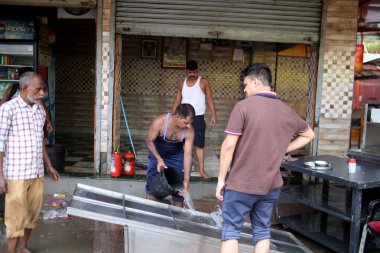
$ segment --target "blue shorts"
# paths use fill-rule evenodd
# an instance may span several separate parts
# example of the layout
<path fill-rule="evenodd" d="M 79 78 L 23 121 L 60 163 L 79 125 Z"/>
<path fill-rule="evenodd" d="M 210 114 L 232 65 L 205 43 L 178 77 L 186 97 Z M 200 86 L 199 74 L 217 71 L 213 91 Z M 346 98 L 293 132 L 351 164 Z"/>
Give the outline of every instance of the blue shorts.
<path fill-rule="evenodd" d="M 184 176 L 183 163 L 183 153 L 182 153 L 175 156 L 172 156 L 171 159 L 164 159 L 165 164 L 170 167 L 175 168 L 178 174 L 183 181 Z M 147 179 L 146 177 L 147 182 L 149 182 L 149 178 L 158 174 L 157 169 L 157 162 L 156 158 L 149 153 L 148 156 L 149 159 L 147 167 Z M 172 200 L 177 202 L 181 202 L 185 201 L 183 197 L 176 194 L 172 194 Z M 154 196 L 151 192 L 148 183 L 146 183 L 145 189 L 145 193 Z"/>
<path fill-rule="evenodd" d="M 205 136 L 206 124 L 204 119 L 204 115 L 199 115 L 194 117 L 192 125 L 194 129 L 194 141 L 193 145 L 196 147 L 200 148 L 204 148 L 205 140 Z"/>
<path fill-rule="evenodd" d="M 280 192 L 280 188 L 269 191 L 267 195 L 256 195 L 243 193 L 231 190 L 226 190 L 224 194 L 224 198 L 222 205 L 223 228 L 221 238 L 222 241 L 234 239 L 239 240 L 240 238 L 240 233 L 247 215 L 250 214 L 250 216 L 254 246 L 258 242 L 265 239 L 271 239 L 270 230 L 271 222 L 270 220 L 274 204 L 279 197 Z"/>

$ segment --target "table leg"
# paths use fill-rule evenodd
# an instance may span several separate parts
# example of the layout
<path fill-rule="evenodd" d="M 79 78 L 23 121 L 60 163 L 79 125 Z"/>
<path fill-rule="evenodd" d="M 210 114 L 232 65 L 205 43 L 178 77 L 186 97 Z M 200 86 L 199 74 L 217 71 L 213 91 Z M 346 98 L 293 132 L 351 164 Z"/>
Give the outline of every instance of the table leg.
<path fill-rule="evenodd" d="M 329 197 L 329 181 L 325 180 L 323 180 L 322 191 L 322 203 L 326 205 L 328 205 Z M 321 232 L 326 233 L 327 231 L 327 220 L 328 216 L 327 213 L 323 212 L 321 214 L 321 228 L 320 226 Z"/>
<path fill-rule="evenodd" d="M 128 245 L 129 239 L 128 226 L 125 225 L 124 228 L 124 253 L 129 253 L 129 243 Z"/>
<path fill-rule="evenodd" d="M 351 214 L 352 220 L 350 230 L 349 252 L 350 253 L 356 253 L 358 250 L 360 235 L 360 223 L 362 204 L 362 190 L 356 189 L 357 188 L 353 189 L 352 190 L 352 201 Z"/>
<path fill-rule="evenodd" d="M 351 213 L 352 207 L 352 188 L 348 186 L 347 185 L 346 190 L 345 208 L 345 209 L 347 213 Z M 344 241 L 350 241 L 350 231 L 351 223 L 345 222 L 344 225 L 344 233 L 343 237 Z"/>

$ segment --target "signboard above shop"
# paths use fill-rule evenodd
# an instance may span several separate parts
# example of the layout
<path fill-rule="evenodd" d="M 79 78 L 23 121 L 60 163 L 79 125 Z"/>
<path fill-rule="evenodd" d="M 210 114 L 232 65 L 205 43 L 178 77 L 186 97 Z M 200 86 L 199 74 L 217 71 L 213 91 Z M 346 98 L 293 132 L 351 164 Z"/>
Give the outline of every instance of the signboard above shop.
<path fill-rule="evenodd" d="M 34 40 L 35 29 L 33 20 L 4 20 L 0 19 L 0 40 Z"/>

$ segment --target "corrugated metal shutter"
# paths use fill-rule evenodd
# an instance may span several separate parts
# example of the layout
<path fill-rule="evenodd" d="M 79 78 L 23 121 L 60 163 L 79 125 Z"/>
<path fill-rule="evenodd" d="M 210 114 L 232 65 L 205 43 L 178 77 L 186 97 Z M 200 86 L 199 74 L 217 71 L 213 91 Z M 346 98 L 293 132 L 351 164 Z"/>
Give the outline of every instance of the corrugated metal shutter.
<path fill-rule="evenodd" d="M 36 6 L 57 7 L 70 7 L 89 8 L 95 8 L 96 6 L 97 0 L 48 0 L 50 1 L 44 0 L 1 0 L 0 3 L 2 5 L 13 5 L 32 6 Z"/>
<path fill-rule="evenodd" d="M 240 40 L 297 43 L 311 43 L 318 42 L 319 38 L 322 4 L 322 0 L 190 0 L 116 0 L 117 4 L 116 11 L 116 28 L 118 33 L 127 34 L 144 35 L 212 38 Z"/>

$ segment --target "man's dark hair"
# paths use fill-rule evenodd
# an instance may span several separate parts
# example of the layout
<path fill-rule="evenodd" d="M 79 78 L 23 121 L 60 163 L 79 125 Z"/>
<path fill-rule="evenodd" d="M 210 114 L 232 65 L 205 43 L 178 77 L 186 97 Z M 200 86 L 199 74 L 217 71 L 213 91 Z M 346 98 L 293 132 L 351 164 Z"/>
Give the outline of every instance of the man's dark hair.
<path fill-rule="evenodd" d="M 252 64 L 244 69 L 241 73 L 240 75 L 240 79 L 243 83 L 245 77 L 254 78 L 259 79 L 262 83 L 262 84 L 267 86 L 272 87 L 272 77 L 270 68 L 265 64 Z"/>
<path fill-rule="evenodd" d="M 187 60 L 186 66 L 186 70 L 188 70 L 193 71 L 198 69 L 198 65 L 196 61 L 194 60 L 189 60 L 188 62 Z"/>
<path fill-rule="evenodd" d="M 175 112 L 175 114 L 179 116 L 181 118 L 186 119 L 188 117 L 194 117 L 195 115 L 195 111 L 193 106 L 189 104 L 179 104 L 176 109 Z"/>

